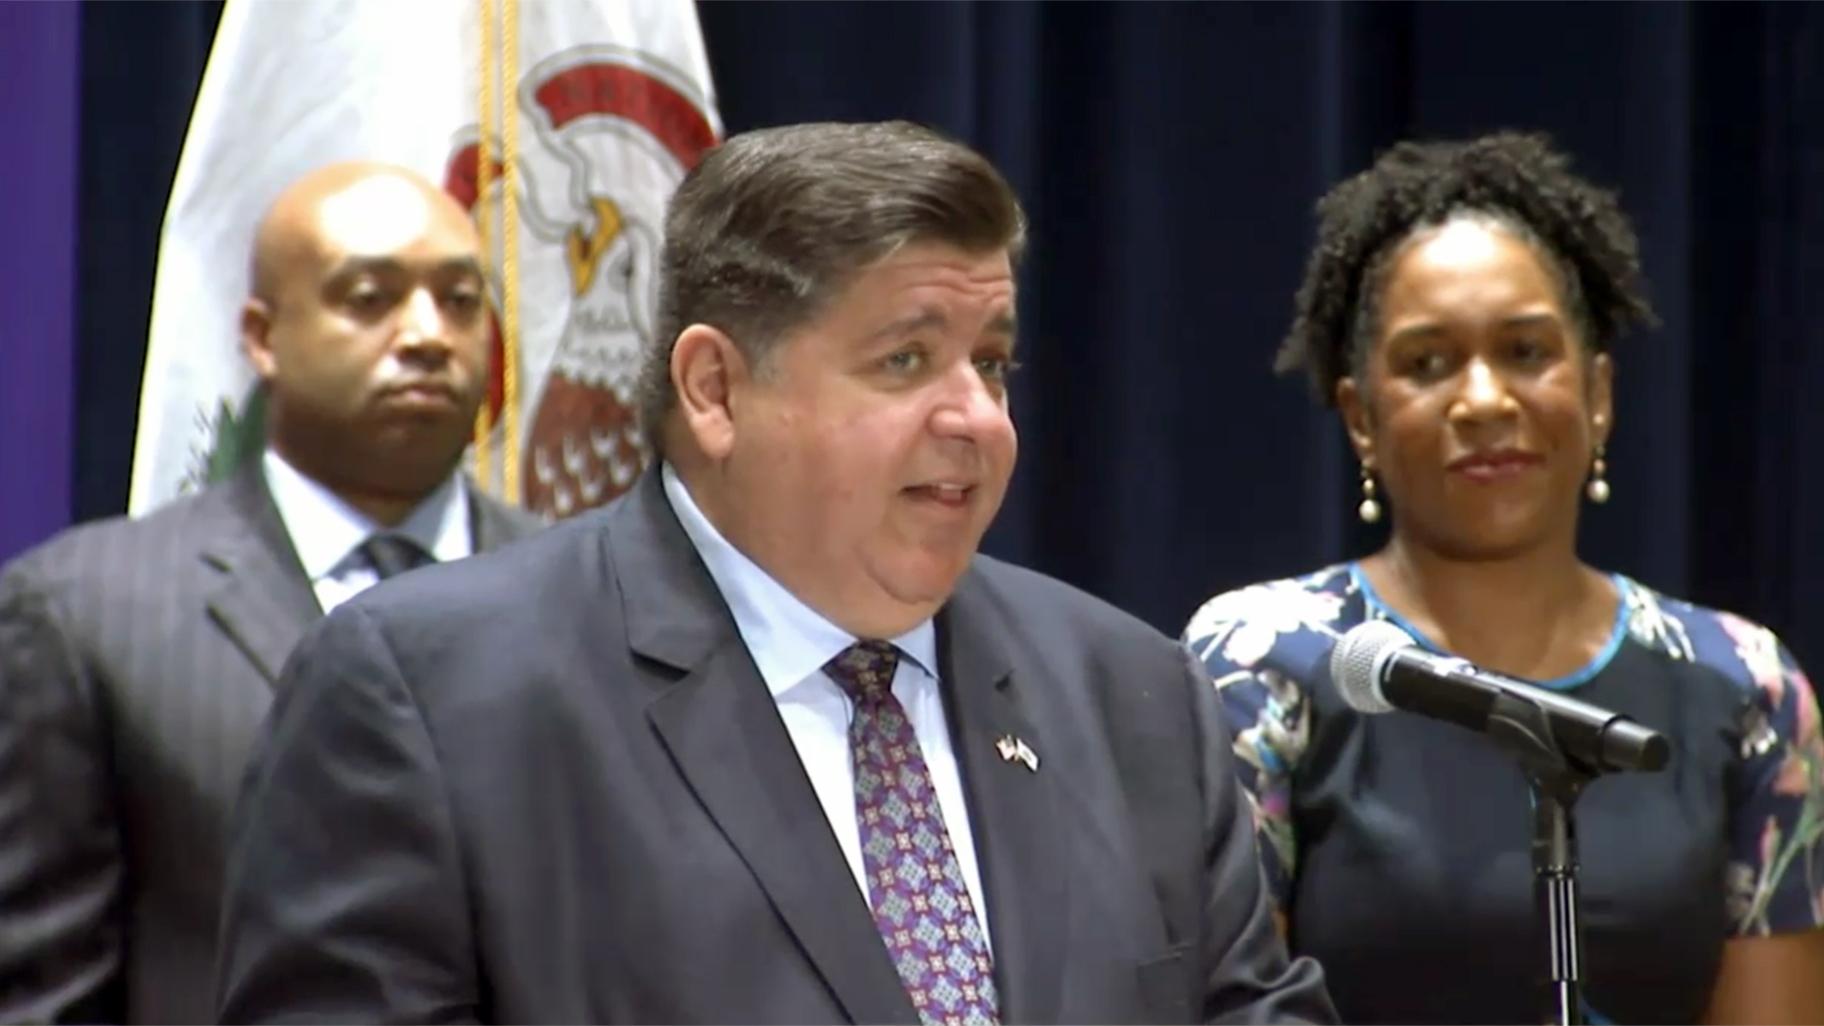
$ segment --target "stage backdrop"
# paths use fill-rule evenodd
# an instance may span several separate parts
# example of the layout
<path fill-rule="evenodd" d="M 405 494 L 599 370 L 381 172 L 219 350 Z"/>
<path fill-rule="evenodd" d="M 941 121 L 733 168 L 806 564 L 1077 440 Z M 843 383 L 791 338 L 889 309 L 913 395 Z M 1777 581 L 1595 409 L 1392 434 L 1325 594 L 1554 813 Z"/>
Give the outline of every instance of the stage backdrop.
<path fill-rule="evenodd" d="M 1609 453 L 1615 500 L 1585 515 L 1586 555 L 1661 588 L 1767 620 L 1816 666 L 1824 654 L 1824 383 L 1824 9 L 1813 5 L 1186 4 L 704 3 L 699 10 L 726 130 L 804 119 L 912 117 L 973 141 L 1007 170 L 1033 215 L 1033 252 L 1022 273 L 1023 373 L 1013 390 L 1023 458 L 989 550 L 1068 579 L 1174 633 L 1202 596 L 1250 579 L 1299 571 L 1364 550 L 1375 540 L 1354 519 L 1354 471 L 1337 424 L 1308 405 L 1302 381 L 1272 379 L 1268 368 L 1312 232 L 1312 200 L 1393 140 L 1513 127 L 1550 130 L 1593 178 L 1619 188 L 1639 227 L 1663 327 L 1618 348 L 1618 428 Z M 214 4 L 84 4 L 81 14 L 81 95 L 72 518 L 124 510 L 159 222 L 216 14 Z"/>

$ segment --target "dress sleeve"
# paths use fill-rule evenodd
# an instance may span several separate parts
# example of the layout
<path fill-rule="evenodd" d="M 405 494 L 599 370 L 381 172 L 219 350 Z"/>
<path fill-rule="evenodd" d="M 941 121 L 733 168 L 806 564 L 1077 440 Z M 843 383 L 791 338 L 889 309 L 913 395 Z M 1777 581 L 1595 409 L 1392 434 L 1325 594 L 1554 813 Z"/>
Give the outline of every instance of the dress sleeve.
<path fill-rule="evenodd" d="M 1771 630 L 1725 613 L 1722 622 L 1754 684 L 1742 713 L 1740 762 L 1730 801 L 1729 909 L 1733 935 L 1746 936 L 1801 931 L 1824 925 L 1824 852 L 1819 845 L 1824 830 L 1824 743 L 1820 740 L 1818 702 L 1806 674 Z"/>
<path fill-rule="evenodd" d="M 1183 640 L 1207 673 L 1220 698 L 1222 711 L 1232 734 L 1236 771 L 1251 808 L 1259 854 L 1272 900 L 1280 911 L 1288 912 L 1297 865 L 1297 844 L 1292 816 L 1291 785 L 1293 773 L 1307 745 L 1310 718 L 1309 701 L 1301 684 L 1263 662 L 1278 637 L 1274 629 L 1246 620 L 1213 620 L 1201 613 L 1187 626 Z"/>

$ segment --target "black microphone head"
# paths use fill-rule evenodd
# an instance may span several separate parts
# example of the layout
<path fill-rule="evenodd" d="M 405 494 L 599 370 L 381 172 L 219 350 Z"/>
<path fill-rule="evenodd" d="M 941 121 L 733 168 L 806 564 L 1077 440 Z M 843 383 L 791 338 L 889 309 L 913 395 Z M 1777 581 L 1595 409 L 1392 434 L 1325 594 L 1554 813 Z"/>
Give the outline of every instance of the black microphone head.
<path fill-rule="evenodd" d="M 1395 707 L 1384 697 L 1381 684 L 1381 672 L 1385 659 L 1400 649 L 1416 646 L 1414 639 L 1398 626 L 1386 620 L 1368 620 L 1350 629 L 1338 639 L 1330 659 L 1331 677 L 1345 703 L 1355 710 L 1367 714 L 1378 714 L 1392 711 Z"/>

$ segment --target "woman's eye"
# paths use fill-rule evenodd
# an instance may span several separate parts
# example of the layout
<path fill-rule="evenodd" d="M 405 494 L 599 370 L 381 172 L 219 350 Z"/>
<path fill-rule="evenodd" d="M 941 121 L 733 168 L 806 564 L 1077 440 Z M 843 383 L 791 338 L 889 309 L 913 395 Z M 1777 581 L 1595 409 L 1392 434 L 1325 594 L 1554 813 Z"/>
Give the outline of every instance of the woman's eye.
<path fill-rule="evenodd" d="M 1439 377 L 1447 370 L 1448 362 L 1442 354 L 1435 352 L 1423 352 L 1410 356 L 1406 362 L 1406 372 L 1411 376 L 1423 379 L 1429 379 Z"/>
<path fill-rule="evenodd" d="M 1538 341 L 1528 339 L 1516 341 L 1510 348 L 1510 354 L 1515 361 L 1523 365 L 1534 365 L 1544 360 L 1548 354 L 1547 347 Z"/>

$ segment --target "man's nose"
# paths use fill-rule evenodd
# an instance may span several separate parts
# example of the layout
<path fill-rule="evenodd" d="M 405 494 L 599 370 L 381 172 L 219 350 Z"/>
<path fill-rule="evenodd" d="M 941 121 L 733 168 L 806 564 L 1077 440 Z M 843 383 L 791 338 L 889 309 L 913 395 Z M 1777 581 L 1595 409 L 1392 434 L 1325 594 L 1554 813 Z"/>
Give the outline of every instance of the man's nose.
<path fill-rule="evenodd" d="M 970 360 L 943 379 L 940 385 L 945 391 L 932 415 L 932 427 L 940 436 L 979 440 L 989 433 L 1005 429 L 1010 423 L 1005 398 L 1004 385 L 998 380 L 988 380 Z"/>
<path fill-rule="evenodd" d="M 411 291 L 403 306 L 397 339 L 399 347 L 423 353 L 447 353 L 449 349 L 449 327 L 448 320 L 436 298 L 428 289 L 419 288 Z"/>

